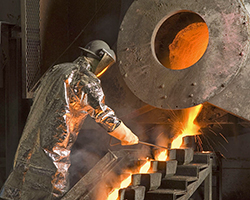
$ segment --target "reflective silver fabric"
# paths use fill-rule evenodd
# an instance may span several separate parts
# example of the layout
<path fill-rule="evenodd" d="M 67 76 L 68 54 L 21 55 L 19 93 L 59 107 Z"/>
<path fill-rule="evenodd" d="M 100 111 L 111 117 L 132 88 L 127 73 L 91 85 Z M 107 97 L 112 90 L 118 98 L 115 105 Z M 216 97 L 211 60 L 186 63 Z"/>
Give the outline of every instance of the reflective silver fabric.
<path fill-rule="evenodd" d="M 114 130 L 120 124 L 120 120 L 116 117 L 114 111 L 107 106 L 104 101 L 104 94 L 100 84 L 100 80 L 91 72 L 88 70 L 90 66 L 82 56 L 73 63 L 60 64 L 52 68 L 41 81 L 36 93 L 32 107 L 30 112 L 17 150 L 12 173 L 10 174 L 1 191 L 0 197 L 6 199 L 14 199 L 31 200 L 40 199 L 47 200 L 60 198 L 68 189 L 68 169 L 70 166 L 70 160 L 69 158 L 72 146 L 76 140 L 80 129 L 87 115 L 90 115 L 98 123 L 109 132 Z"/>

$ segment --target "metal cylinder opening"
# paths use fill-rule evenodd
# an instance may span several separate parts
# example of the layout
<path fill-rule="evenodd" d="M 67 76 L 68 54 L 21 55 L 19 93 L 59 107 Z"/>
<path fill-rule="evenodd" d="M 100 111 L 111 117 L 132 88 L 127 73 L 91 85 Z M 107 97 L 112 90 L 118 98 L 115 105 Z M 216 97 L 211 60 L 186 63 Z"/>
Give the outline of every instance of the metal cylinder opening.
<path fill-rule="evenodd" d="M 207 26 L 205 22 L 200 15 L 190 11 L 180 11 L 170 16 L 159 24 L 159 28 L 155 34 L 154 45 L 155 54 L 160 63 L 167 68 L 175 70 L 179 70 L 187 68 L 195 64 L 202 57 L 206 50 L 208 45 L 209 39 L 209 31 Z"/>

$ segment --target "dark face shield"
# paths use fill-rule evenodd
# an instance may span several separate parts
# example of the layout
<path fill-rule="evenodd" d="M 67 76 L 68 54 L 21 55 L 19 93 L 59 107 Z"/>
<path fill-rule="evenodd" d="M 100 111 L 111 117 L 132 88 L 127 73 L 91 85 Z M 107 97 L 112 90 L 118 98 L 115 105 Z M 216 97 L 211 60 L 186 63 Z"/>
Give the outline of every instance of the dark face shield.
<path fill-rule="evenodd" d="M 107 52 L 105 50 L 101 50 L 105 53 L 104 54 L 101 59 L 99 63 L 94 71 L 94 74 L 98 77 L 100 77 L 109 67 L 115 63 L 115 59 Z"/>

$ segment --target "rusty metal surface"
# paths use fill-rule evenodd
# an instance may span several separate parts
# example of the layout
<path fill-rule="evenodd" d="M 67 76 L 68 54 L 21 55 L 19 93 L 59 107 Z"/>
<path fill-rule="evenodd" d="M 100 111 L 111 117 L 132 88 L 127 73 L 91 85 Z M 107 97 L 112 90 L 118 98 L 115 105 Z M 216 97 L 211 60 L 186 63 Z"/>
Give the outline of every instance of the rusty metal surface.
<path fill-rule="evenodd" d="M 177 164 L 177 160 L 168 160 L 166 161 L 151 161 L 151 168 L 153 172 L 159 172 L 161 173 L 163 178 L 166 177 L 168 177 L 174 175 L 176 172 Z"/>
<path fill-rule="evenodd" d="M 147 173 L 141 174 L 133 174 L 132 177 L 132 183 L 131 181 L 132 186 L 142 186 L 146 187 L 146 191 L 153 190 L 154 190 L 158 189 L 161 184 L 162 175 L 163 174 L 155 172 L 157 173 L 151 173 L 145 174 Z"/>
<path fill-rule="evenodd" d="M 171 149 L 168 151 L 168 155 L 170 159 L 176 159 L 178 161 L 178 165 L 181 164 L 186 164 L 190 163 L 193 159 L 194 151 L 192 148 L 181 148 L 177 149 Z"/>
<path fill-rule="evenodd" d="M 210 159 L 209 164 L 199 164 L 195 163 L 186 165 L 178 165 L 178 169 L 180 168 L 182 169 L 173 176 L 161 179 L 161 183 L 158 189 L 154 189 L 151 191 L 146 190 L 145 199 L 148 200 L 153 199 L 180 200 L 184 200 L 189 199 L 204 181 L 204 194 L 205 200 L 212 200 L 212 164 L 214 160 Z M 139 176 L 141 174 L 136 174 L 134 177 L 138 179 L 138 180 L 134 181 L 136 186 L 138 182 L 139 184 L 145 186 L 145 183 L 139 180 Z M 142 176 L 147 175 L 151 175 L 149 174 L 142 174 Z M 184 174 L 179 176 L 177 173 Z M 147 180 L 148 185 L 149 180 Z"/>
<path fill-rule="evenodd" d="M 173 0 L 168 1 L 162 0 L 154 0 L 150 1 L 136 0 L 131 6 L 127 12 L 121 25 L 117 45 L 117 51 L 120 70 L 126 83 L 133 93 L 143 101 L 153 106 L 160 108 L 169 109 L 184 108 L 193 106 L 207 101 L 217 94 L 224 90 L 237 74 L 242 67 L 246 64 L 246 58 L 249 50 L 248 15 L 244 7 L 240 1 L 236 0 L 222 1 L 224 0 L 215 1 L 187 0 L 189 1 Z M 162 21 L 168 18 L 168 16 L 182 10 L 188 10 L 196 13 L 202 17 L 208 26 L 209 32 L 209 43 L 206 51 L 202 58 L 191 67 L 181 70 L 172 70 L 162 66 L 155 56 L 154 47 L 154 37 Z"/>
<path fill-rule="evenodd" d="M 230 84 L 227 88 L 218 95 L 209 100 L 209 104 L 210 103 L 227 111 L 234 114 L 235 115 L 245 119 L 250 120 L 250 86 L 250 81 L 249 77 L 250 71 L 250 58 L 248 58 L 245 66 L 241 68 L 241 69 L 237 76 Z"/>
<path fill-rule="evenodd" d="M 145 194 L 145 190 L 146 190 L 144 186 L 131 186 L 133 187 L 123 188 L 125 189 L 120 189 L 119 194 L 119 199 L 122 200 L 132 199 L 135 200 L 144 200 Z"/>

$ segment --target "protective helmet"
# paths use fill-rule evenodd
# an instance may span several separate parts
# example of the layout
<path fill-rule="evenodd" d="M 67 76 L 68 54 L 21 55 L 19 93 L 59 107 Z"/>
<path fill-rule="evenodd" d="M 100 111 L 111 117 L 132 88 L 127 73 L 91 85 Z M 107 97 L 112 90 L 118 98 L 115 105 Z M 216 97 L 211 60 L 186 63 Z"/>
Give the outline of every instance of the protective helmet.
<path fill-rule="evenodd" d="M 95 40 L 90 42 L 84 47 L 85 48 L 80 47 L 81 50 L 83 50 L 83 54 L 87 57 L 91 57 L 97 59 L 99 62 L 100 63 L 96 66 L 91 66 L 93 67 L 92 71 L 98 76 L 98 74 L 102 73 L 102 72 L 107 70 L 111 65 L 115 63 L 116 59 L 116 56 L 113 50 L 111 49 L 107 43 L 101 40 Z"/>

